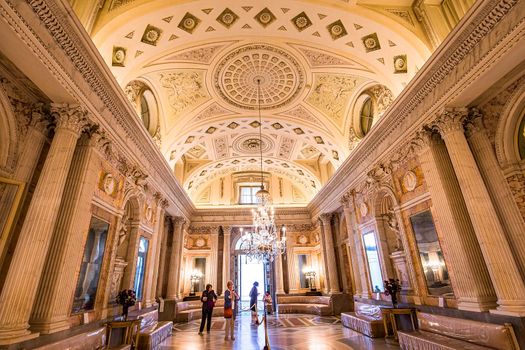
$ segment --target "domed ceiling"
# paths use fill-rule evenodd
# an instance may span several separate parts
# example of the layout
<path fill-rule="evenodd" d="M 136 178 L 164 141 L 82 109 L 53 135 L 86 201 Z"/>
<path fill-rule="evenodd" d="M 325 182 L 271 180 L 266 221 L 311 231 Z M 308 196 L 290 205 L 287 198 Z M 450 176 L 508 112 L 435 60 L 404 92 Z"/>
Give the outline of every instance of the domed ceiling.
<path fill-rule="evenodd" d="M 402 90 L 430 55 L 430 51 L 413 14 L 402 2 L 386 1 L 362 5 L 343 0 L 325 1 L 164 1 L 114 0 L 106 3 L 94 25 L 91 36 L 122 88 L 136 101 L 137 86 L 146 87 L 152 92 L 158 109 L 158 117 L 152 134 L 173 170 L 184 161 L 184 172 L 179 177 L 184 188 L 194 200 L 207 185 L 225 174 L 259 169 L 259 125 L 262 125 L 262 139 L 264 170 L 285 177 L 299 188 L 307 203 L 328 179 L 322 166 L 335 172 L 362 136 L 358 117 L 360 96 L 366 91 L 374 99 L 374 120 L 378 119 L 391 102 Z M 260 83 L 262 119 L 259 124 L 257 90 Z"/>

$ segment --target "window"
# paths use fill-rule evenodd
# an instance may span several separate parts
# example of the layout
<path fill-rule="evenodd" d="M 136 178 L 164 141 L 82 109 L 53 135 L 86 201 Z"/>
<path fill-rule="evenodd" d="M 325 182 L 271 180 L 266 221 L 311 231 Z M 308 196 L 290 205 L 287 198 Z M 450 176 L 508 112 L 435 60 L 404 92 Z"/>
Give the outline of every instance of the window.
<path fill-rule="evenodd" d="M 518 135 L 518 144 L 519 152 L 521 159 L 525 159 L 525 116 L 523 116 L 520 125 Z"/>
<path fill-rule="evenodd" d="M 373 121 L 373 108 L 372 99 L 368 96 L 365 101 L 362 103 L 360 113 L 359 115 L 360 119 L 360 125 L 363 136 L 367 134 L 369 131 L 372 125 Z"/>
<path fill-rule="evenodd" d="M 86 242 L 78 280 L 72 308 L 72 313 L 78 313 L 93 310 L 99 281 L 100 272 L 104 254 L 106 239 L 109 227 L 109 224 L 93 216 L 91 220 Z"/>
<path fill-rule="evenodd" d="M 145 237 L 140 237 L 138 253 L 137 258 L 137 264 L 136 268 L 135 275 L 134 289 L 136 293 L 137 300 L 142 300 L 142 297 L 144 280 L 146 261 L 147 252 L 148 248 L 148 241 Z"/>
<path fill-rule="evenodd" d="M 370 232 L 363 235 L 363 239 L 369 268 L 372 287 L 373 292 L 380 292 L 384 291 L 383 281 L 380 267 L 379 258 L 376 241 L 373 232 Z"/>
<path fill-rule="evenodd" d="M 258 200 L 256 196 L 256 193 L 260 190 L 260 186 L 241 186 L 239 189 L 239 204 L 257 204 Z"/>

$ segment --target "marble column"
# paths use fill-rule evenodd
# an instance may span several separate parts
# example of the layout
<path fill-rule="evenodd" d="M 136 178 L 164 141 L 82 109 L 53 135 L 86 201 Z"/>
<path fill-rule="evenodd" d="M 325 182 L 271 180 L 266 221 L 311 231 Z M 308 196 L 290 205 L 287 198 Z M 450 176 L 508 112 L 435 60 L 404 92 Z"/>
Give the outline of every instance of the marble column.
<path fill-rule="evenodd" d="M 480 248 L 463 199 L 459 185 L 455 177 L 454 171 L 445 147 L 438 135 L 433 135 L 428 131 L 421 131 L 414 143 L 432 201 L 437 231 L 451 279 L 451 283 L 458 302 L 458 308 L 462 310 L 477 311 L 484 311 L 495 307 L 496 296 Z"/>
<path fill-rule="evenodd" d="M 161 235 L 164 225 L 164 212 L 167 202 L 160 197 L 160 193 L 157 193 L 157 211 L 155 221 L 155 225 L 152 237 L 149 243 L 149 247 L 146 260 L 146 273 L 144 277 L 144 287 L 143 299 L 145 302 L 145 307 L 151 307 L 155 302 L 156 279 L 155 276 L 158 270 L 159 243 L 161 240 Z"/>
<path fill-rule="evenodd" d="M 90 136 L 84 135 L 75 151 L 66 184 L 63 198 L 40 283 L 39 291 L 30 320 L 31 330 L 46 334 L 55 332 L 69 328 L 69 317 L 80 266 L 82 259 L 91 217 L 91 201 L 97 184 L 100 159 L 109 142 L 102 133 L 94 132 Z"/>
<path fill-rule="evenodd" d="M 283 267 L 282 262 L 282 254 L 277 254 L 274 261 L 275 273 L 275 293 L 278 294 L 285 294 L 284 289 Z M 281 228 L 279 230 L 279 238 L 281 238 L 283 234 L 283 232 Z M 289 247 L 287 241 L 286 243 L 286 247 Z"/>
<path fill-rule="evenodd" d="M 171 227 L 171 222 L 172 218 L 168 216 L 164 218 L 164 225 L 163 229 L 162 238 L 160 242 L 160 249 L 158 275 L 156 293 L 156 297 L 164 297 L 164 292 L 163 287 L 167 277 L 166 260 L 166 256 L 168 243 L 169 231 Z"/>
<path fill-rule="evenodd" d="M 223 275 L 222 282 L 223 286 L 220 286 L 220 290 L 225 291 L 226 289 L 226 284 L 228 280 L 233 280 L 230 275 L 231 267 L 231 235 L 233 228 L 229 227 L 224 229 L 223 256 L 223 266 L 222 277 Z"/>
<path fill-rule="evenodd" d="M 218 272 L 218 232 L 219 228 L 217 227 L 210 235 L 210 243 L 211 241 L 210 247 L 211 249 L 210 258 L 207 264 L 211 264 L 209 270 L 211 275 L 206 277 L 209 281 L 204 281 L 204 285 L 211 283 L 214 289 L 217 290 Z"/>
<path fill-rule="evenodd" d="M 154 259 L 154 270 L 152 284 L 151 299 L 154 300 L 158 295 L 157 293 L 158 283 L 160 279 L 161 261 L 160 262 L 161 252 L 161 248 L 163 244 L 164 240 L 165 230 L 165 220 L 166 218 L 165 211 L 169 204 L 167 200 L 163 199 L 159 201 L 159 204 L 162 209 L 162 215 L 159 219 L 159 224 L 155 231 L 158 235 L 156 242 L 156 249 Z"/>
<path fill-rule="evenodd" d="M 167 269 L 168 273 L 168 281 L 167 286 L 166 299 L 176 299 L 179 294 L 179 284 L 180 280 L 181 260 L 182 251 L 183 235 L 183 226 L 185 222 L 182 217 L 174 217 L 173 220 L 174 226 L 174 230 L 172 238 L 172 247 L 169 260 L 169 264 Z"/>
<path fill-rule="evenodd" d="M 522 278 L 501 224 L 489 194 L 468 144 L 464 133 L 462 124 L 466 115 L 466 110 L 447 110 L 435 121 L 435 127 L 440 133 L 445 142 L 460 188 L 489 272 L 498 300 L 497 313 L 513 315 L 525 315 L 525 284 Z"/>
<path fill-rule="evenodd" d="M 87 121 L 85 112 L 79 107 L 59 104 L 52 104 L 51 111 L 56 119 L 56 128 L 54 137 L 24 221 L 0 298 L 0 345 L 14 343 L 35 337 L 38 333 L 30 334 L 28 322 L 38 289 L 38 285 L 58 214 L 67 177 L 78 138 Z"/>
<path fill-rule="evenodd" d="M 478 165 L 484 181 L 494 203 L 495 208 L 505 231 L 515 258 L 518 264 L 522 278 L 525 279 L 525 224 L 507 181 L 500 167 L 492 146 L 482 122 L 482 117 L 477 110 L 472 110 L 472 115 L 467 124 L 467 136 L 470 147 Z"/>
<path fill-rule="evenodd" d="M 326 257 L 326 261 L 328 265 L 329 293 L 332 294 L 340 293 L 337 266 L 335 257 L 334 244 L 331 225 L 331 220 L 332 214 L 321 214 L 320 218 L 322 223 L 322 233 L 324 237 Z"/>
<path fill-rule="evenodd" d="M 336 241 L 335 243 L 339 261 L 339 269 L 341 276 L 342 289 L 343 293 L 350 293 L 349 281 L 347 279 L 346 269 L 345 266 L 343 250 L 346 249 L 343 243 L 343 238 L 341 235 L 340 224 L 338 215 L 334 218 L 335 222 L 335 227 L 337 228 L 336 233 L 337 231 L 336 237 Z"/>

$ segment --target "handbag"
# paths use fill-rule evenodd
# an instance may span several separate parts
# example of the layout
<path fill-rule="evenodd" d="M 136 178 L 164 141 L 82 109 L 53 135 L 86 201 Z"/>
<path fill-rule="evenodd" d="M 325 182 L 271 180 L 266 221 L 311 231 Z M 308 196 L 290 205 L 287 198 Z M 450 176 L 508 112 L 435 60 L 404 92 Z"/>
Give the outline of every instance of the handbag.
<path fill-rule="evenodd" d="M 224 318 L 232 318 L 233 316 L 233 309 L 231 308 L 225 308 L 224 311 Z"/>

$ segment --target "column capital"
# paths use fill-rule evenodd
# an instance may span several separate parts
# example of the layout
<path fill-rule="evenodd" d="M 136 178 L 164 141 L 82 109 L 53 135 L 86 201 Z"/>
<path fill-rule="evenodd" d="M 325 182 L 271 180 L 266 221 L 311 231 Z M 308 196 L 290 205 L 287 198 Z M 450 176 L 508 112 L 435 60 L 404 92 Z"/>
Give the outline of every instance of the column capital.
<path fill-rule="evenodd" d="M 319 216 L 321 223 L 322 221 L 323 226 L 329 226 L 330 224 L 331 219 L 333 215 L 332 213 L 324 213 Z"/>
<path fill-rule="evenodd" d="M 459 131 L 463 131 L 463 123 L 465 119 L 468 115 L 468 108 L 450 108 L 443 111 L 433 123 L 432 128 L 444 136 L 452 132 Z"/>
<path fill-rule="evenodd" d="M 350 191 L 346 191 L 348 192 L 344 193 L 340 200 L 340 202 L 342 205 L 344 209 L 353 209 L 353 203 L 354 199 L 352 194 Z"/>
<path fill-rule="evenodd" d="M 79 135 L 85 129 L 88 124 L 87 112 L 79 105 L 67 104 L 51 103 L 51 115 L 55 118 L 56 124 L 56 129 L 65 129 L 73 132 Z"/>
<path fill-rule="evenodd" d="M 479 109 L 475 108 L 471 108 L 469 111 L 469 115 L 465 122 L 465 126 L 466 134 L 467 138 L 469 138 L 476 134 L 485 133 L 486 129 L 483 122 L 483 114 Z"/>
<path fill-rule="evenodd" d="M 173 216 L 172 219 L 174 225 L 182 227 L 186 222 L 186 220 L 182 217 L 177 216 Z"/>
<path fill-rule="evenodd" d="M 412 150 L 413 150 L 416 155 L 419 155 L 425 152 L 431 147 L 432 143 L 432 131 L 426 128 L 424 128 L 416 132 L 416 134 L 412 140 L 410 141 Z"/>

